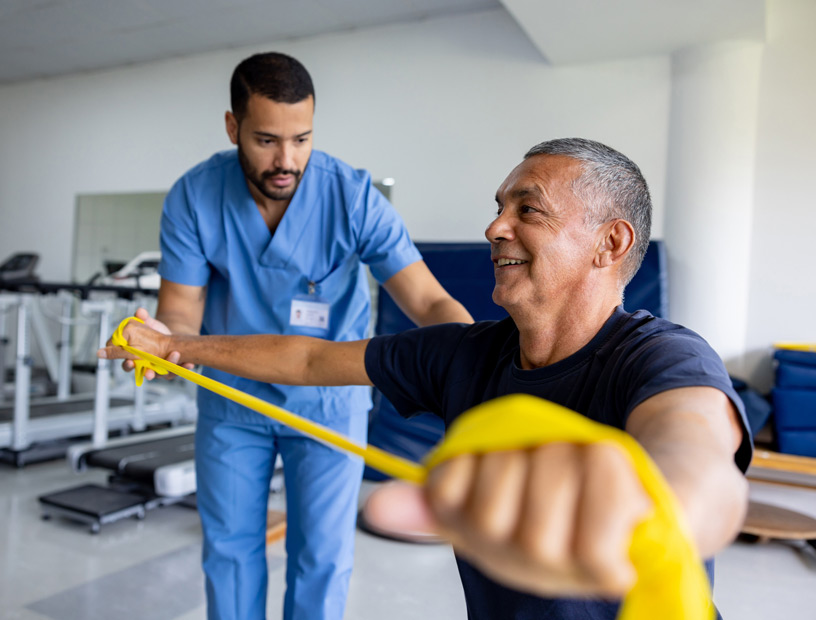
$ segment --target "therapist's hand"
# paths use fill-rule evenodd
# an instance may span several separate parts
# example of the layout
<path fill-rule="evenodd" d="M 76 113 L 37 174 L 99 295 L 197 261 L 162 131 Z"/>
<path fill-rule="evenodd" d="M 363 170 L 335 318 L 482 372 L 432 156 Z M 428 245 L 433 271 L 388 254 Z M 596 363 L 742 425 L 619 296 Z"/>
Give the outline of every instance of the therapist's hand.
<path fill-rule="evenodd" d="M 142 324 L 132 320 L 123 329 L 123 335 L 131 347 L 145 351 L 177 365 L 180 358 L 180 352 L 170 350 L 170 330 L 165 324 L 150 316 L 145 308 L 138 308 L 134 316 L 145 322 Z M 97 357 L 105 359 L 124 359 L 122 366 L 125 371 L 132 371 L 135 366 L 133 361 L 136 357 L 115 345 L 109 340 L 106 347 L 98 350 Z M 149 368 L 144 373 L 144 379 L 152 380 L 157 374 Z M 193 369 L 194 364 L 181 364 L 188 369 Z M 168 379 L 176 376 L 171 373 L 163 376 Z"/>
<path fill-rule="evenodd" d="M 409 514 L 417 513 L 417 504 L 425 508 L 421 522 L 435 521 L 437 531 L 451 542 L 458 553 L 496 581 L 512 588 L 547 597 L 588 596 L 620 597 L 635 583 L 636 575 L 628 556 L 634 527 L 649 514 L 651 504 L 626 456 L 617 447 L 601 444 L 584 446 L 575 444 L 553 443 L 533 449 L 461 456 L 441 464 L 432 471 L 424 488 L 405 492 L 402 505 L 393 508 Z"/>

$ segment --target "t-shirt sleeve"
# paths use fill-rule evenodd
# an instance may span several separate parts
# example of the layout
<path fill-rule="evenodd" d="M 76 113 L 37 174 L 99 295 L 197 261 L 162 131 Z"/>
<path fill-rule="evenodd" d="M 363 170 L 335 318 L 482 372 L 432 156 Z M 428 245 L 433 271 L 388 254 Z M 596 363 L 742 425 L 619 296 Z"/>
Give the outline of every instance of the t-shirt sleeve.
<path fill-rule="evenodd" d="M 193 286 L 204 286 L 208 283 L 210 275 L 210 266 L 203 251 L 193 206 L 195 198 L 185 178 L 182 178 L 173 186 L 165 199 L 161 218 L 160 237 L 161 260 L 159 270 L 161 277 L 173 282 Z"/>
<path fill-rule="evenodd" d="M 407 266 L 423 258 L 411 240 L 402 218 L 377 188 L 372 185 L 369 174 L 364 172 L 362 185 L 351 214 L 356 237 L 358 241 L 358 253 L 362 261 L 368 265 L 374 277 L 380 282 L 384 282 Z"/>
<path fill-rule="evenodd" d="M 442 324 L 427 327 L 412 329 L 397 334 L 374 337 L 368 344 L 365 355 L 366 370 L 372 382 L 405 418 L 419 412 L 430 412 L 445 418 L 446 400 L 445 388 L 450 370 L 454 365 L 458 347 L 469 326 L 462 324 Z"/>
<path fill-rule="evenodd" d="M 719 389 L 729 398 L 738 412 L 743 434 L 742 442 L 735 455 L 735 462 L 743 472 L 747 470 L 753 451 L 753 444 L 743 402 L 735 390 L 721 359 L 705 340 L 693 332 L 685 330 L 670 337 L 654 338 L 626 363 L 630 369 L 622 375 L 628 377 L 626 393 L 627 401 L 625 408 L 626 417 L 641 403 L 651 397 L 667 390 L 685 387 L 705 386 Z"/>

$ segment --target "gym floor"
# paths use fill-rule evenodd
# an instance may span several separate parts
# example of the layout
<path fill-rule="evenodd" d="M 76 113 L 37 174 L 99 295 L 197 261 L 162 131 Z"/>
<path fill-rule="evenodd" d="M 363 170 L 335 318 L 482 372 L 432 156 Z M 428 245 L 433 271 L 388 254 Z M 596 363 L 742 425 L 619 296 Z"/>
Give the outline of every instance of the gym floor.
<path fill-rule="evenodd" d="M 63 460 L 29 465 L 19 470 L 0 465 L 0 556 L 3 570 L 0 579 L 0 619 L 15 620 L 200 620 L 206 618 L 200 561 L 200 529 L 195 511 L 179 505 L 150 511 L 144 520 L 126 519 L 103 527 L 98 535 L 90 535 L 88 526 L 62 519 L 42 520 L 37 496 L 85 483 L 105 484 L 105 472 L 73 473 Z M 358 531 L 356 535 L 356 557 L 346 617 L 353 620 L 466 619 L 464 601 L 451 550 L 447 545 L 415 545 L 386 540 Z M 816 551 L 802 543 L 776 542 L 758 544 L 736 542 L 721 553 L 717 560 L 715 600 L 725 620 L 812 619 L 816 611 Z M 816 518 L 816 490 L 752 482 L 752 499 L 792 508 Z M 269 580 L 268 619 L 280 618 L 284 576 L 285 554 L 282 541 L 268 546 Z M 284 493 L 272 495 L 269 508 L 284 510 Z M 364 483 L 362 498 L 373 488 L 372 483 Z"/>

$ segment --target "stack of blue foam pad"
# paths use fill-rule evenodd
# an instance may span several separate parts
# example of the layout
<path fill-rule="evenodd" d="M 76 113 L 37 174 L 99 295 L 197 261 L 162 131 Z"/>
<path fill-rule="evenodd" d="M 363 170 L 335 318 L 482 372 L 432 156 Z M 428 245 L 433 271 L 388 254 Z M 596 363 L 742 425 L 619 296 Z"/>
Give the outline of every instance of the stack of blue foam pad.
<path fill-rule="evenodd" d="M 780 349 L 775 352 L 774 357 L 777 363 L 775 387 L 772 392 L 775 426 L 775 432 L 779 450 L 784 453 L 816 457 L 816 352 Z"/>

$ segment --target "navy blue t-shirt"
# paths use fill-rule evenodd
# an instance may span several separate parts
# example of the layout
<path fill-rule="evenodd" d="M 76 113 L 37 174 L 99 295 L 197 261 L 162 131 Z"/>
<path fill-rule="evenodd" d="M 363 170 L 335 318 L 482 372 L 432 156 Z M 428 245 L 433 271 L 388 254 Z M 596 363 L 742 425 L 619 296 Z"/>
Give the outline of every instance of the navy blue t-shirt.
<path fill-rule="evenodd" d="M 619 306 L 595 337 L 578 352 L 552 365 L 527 371 L 520 367 L 519 333 L 512 319 L 465 324 L 444 324 L 373 338 L 366 349 L 365 360 L 368 376 L 404 417 L 415 413 L 428 411 L 440 416 L 448 427 L 461 413 L 481 403 L 508 394 L 527 393 L 559 404 L 597 421 L 623 430 L 631 410 L 651 396 L 678 387 L 707 386 L 722 390 L 738 410 L 743 428 L 743 440 L 735 456 L 736 465 L 745 472 L 752 457 L 752 444 L 743 405 L 719 356 L 697 333 L 641 310 L 630 314 Z M 464 560 L 457 558 L 470 620 L 537 620 L 541 618 L 571 620 L 615 620 L 619 602 L 588 599 L 547 599 L 512 590 L 494 582 Z M 714 565 L 706 562 L 710 577 Z"/>

